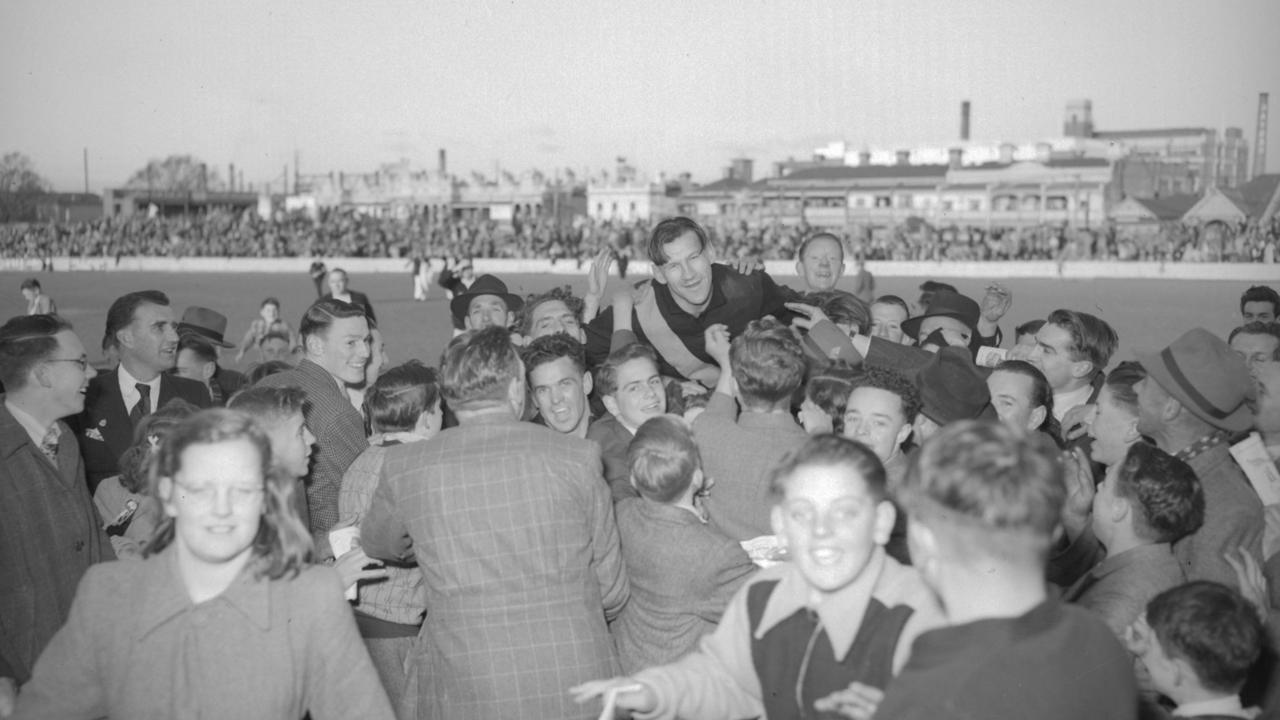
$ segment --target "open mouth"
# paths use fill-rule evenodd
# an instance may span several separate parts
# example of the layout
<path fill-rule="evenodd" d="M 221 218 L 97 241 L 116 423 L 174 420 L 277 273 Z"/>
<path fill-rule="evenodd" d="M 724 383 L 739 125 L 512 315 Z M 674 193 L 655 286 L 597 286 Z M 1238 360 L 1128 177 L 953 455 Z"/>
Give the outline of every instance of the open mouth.
<path fill-rule="evenodd" d="M 811 559 L 817 564 L 823 566 L 831 566 L 836 564 L 842 560 L 844 555 L 842 551 L 832 548 L 817 548 L 811 550 L 809 554 Z"/>

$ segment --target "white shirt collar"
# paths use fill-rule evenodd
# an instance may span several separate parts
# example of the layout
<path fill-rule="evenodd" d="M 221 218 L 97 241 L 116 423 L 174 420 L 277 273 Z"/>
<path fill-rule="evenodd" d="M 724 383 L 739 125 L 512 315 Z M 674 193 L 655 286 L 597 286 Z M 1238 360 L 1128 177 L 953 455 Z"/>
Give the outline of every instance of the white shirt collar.
<path fill-rule="evenodd" d="M 1171 714 L 1176 717 L 1193 717 L 1209 715 L 1219 715 L 1234 716 L 1242 718 L 1250 718 L 1250 714 L 1244 710 L 1238 695 L 1210 699 L 1187 703 L 1180 705 Z"/>
<path fill-rule="evenodd" d="M 6 408 L 10 413 L 26 431 L 36 447 L 40 447 L 51 426 L 47 427 L 41 427 L 41 423 L 33 416 L 21 408 L 6 399 L 4 403 Z M 56 424 L 56 419 L 53 424 Z"/>
<path fill-rule="evenodd" d="M 117 378 L 125 408 L 131 411 L 140 399 L 141 395 L 135 385 L 140 383 L 148 385 L 151 389 L 149 401 L 151 406 L 147 410 L 147 415 L 155 411 L 160 389 L 161 375 L 157 375 L 152 381 L 143 383 L 132 376 L 121 362 L 118 366 Z"/>
<path fill-rule="evenodd" d="M 1085 385 L 1080 388 L 1060 394 L 1055 393 L 1053 398 L 1054 406 L 1054 416 L 1060 423 L 1068 411 L 1079 405 L 1087 403 L 1093 389 L 1092 385 Z"/>

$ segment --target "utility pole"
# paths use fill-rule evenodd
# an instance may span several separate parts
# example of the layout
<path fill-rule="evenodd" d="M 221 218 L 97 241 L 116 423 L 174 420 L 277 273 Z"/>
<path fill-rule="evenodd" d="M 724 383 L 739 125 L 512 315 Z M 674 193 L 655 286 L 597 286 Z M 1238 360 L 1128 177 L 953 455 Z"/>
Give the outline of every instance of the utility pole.
<path fill-rule="evenodd" d="M 89 186 L 88 151 L 86 146 L 83 151 L 83 163 L 84 185 L 84 192 L 86 195 L 90 193 Z"/>

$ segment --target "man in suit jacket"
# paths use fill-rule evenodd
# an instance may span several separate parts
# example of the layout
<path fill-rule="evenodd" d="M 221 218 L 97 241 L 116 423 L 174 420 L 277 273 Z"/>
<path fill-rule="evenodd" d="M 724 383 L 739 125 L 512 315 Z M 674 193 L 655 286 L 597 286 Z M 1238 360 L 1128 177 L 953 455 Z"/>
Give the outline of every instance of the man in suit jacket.
<path fill-rule="evenodd" d="M 299 328 L 305 355 L 296 368 L 265 377 L 257 384 L 267 387 L 299 387 L 306 393 L 305 424 L 315 435 L 317 447 L 306 484 L 310 530 L 316 543 L 317 556 L 322 559 L 332 556 L 327 535 L 338 519 L 338 501 L 342 477 L 353 461 L 368 447 L 363 418 L 347 395 L 346 386 L 363 383 L 371 355 L 369 323 L 362 309 L 355 305 L 329 297 L 313 302 L 304 315 Z"/>
<path fill-rule="evenodd" d="M 362 309 L 370 324 L 376 326 L 377 322 L 373 308 L 367 296 L 363 293 L 349 289 L 347 272 L 340 268 L 335 268 L 329 272 L 327 281 L 330 291 L 325 297 L 332 298 L 358 306 Z"/>
<path fill-rule="evenodd" d="M 619 673 L 618 657 L 606 623 L 619 615 L 629 593 L 609 491 L 601 476 L 600 450 L 593 442 L 520 421 L 526 394 L 523 366 L 503 327 L 490 327 L 464 336 L 446 351 L 442 374 L 443 394 L 461 423 L 426 441 L 389 448 L 372 505 L 361 525 L 361 544 L 370 557 L 416 561 L 423 570 L 429 610 L 421 632 L 417 659 L 419 718 L 589 718 L 597 713 L 573 702 L 566 691 L 570 685 Z"/>
<path fill-rule="evenodd" d="M 90 564 L 115 558 L 84 482 L 84 466 L 71 430 L 58 419 L 79 413 L 84 404 L 84 388 L 96 374 L 79 339 L 66 321 L 51 314 L 14 317 L 0 328 L 0 377 L 8 392 L 0 398 L 0 562 L 0 707 L 31 674 L 34 663 L 47 643 L 65 621 L 80 579 Z"/>
<path fill-rule="evenodd" d="M 79 442 L 91 493 L 101 480 L 118 473 L 119 456 L 133 443 L 133 432 L 137 422 L 173 398 L 180 398 L 200 408 L 210 407 L 210 392 L 200 383 L 168 373 L 176 364 L 178 337 L 173 312 L 167 296 L 156 289 L 128 293 L 115 300 L 108 310 L 103 348 L 117 350 L 120 360 L 117 368 L 99 375 L 89 382 L 83 410 L 71 423 Z"/>

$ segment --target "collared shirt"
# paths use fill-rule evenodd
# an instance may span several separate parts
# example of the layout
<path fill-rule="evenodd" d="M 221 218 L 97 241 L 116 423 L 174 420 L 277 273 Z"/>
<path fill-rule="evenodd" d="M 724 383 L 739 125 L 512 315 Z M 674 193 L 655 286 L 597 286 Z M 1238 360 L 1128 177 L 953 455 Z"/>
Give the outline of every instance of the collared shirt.
<path fill-rule="evenodd" d="M 822 595 L 815 604 L 813 600 L 813 590 L 800 573 L 789 573 L 780 580 L 770 597 L 754 636 L 758 640 L 776 625 L 802 609 L 812 609 L 817 615 L 830 640 L 837 661 L 842 661 L 851 649 L 885 562 L 885 552 L 879 546 L 874 551 L 864 571 L 849 585 L 831 594 Z"/>
<path fill-rule="evenodd" d="M 46 435 L 51 427 L 57 424 L 56 419 L 51 426 L 45 427 L 34 417 L 18 406 L 13 404 L 6 398 L 4 405 L 27 433 L 36 447 L 40 448 Z"/>
<path fill-rule="evenodd" d="M 149 407 L 144 414 L 149 414 L 155 411 L 160 392 L 161 376 L 159 374 L 150 381 L 145 383 L 133 377 L 122 363 L 118 367 L 117 377 L 123 401 L 127 412 L 131 412 L 134 406 L 140 401 L 141 395 L 136 386 L 141 383 L 150 387 Z"/>
<path fill-rule="evenodd" d="M 1075 407 L 1087 403 L 1094 389 L 1091 385 L 1085 385 L 1080 388 L 1063 393 L 1055 393 L 1053 398 L 1054 416 L 1060 423 L 1064 419 L 1067 413 Z"/>
<path fill-rule="evenodd" d="M 1249 718 L 1253 716 L 1244 709 L 1238 695 L 1232 695 L 1227 697 L 1223 697 L 1187 703 L 1178 706 L 1171 714 L 1176 717 L 1225 716 L 1244 718 Z"/>

